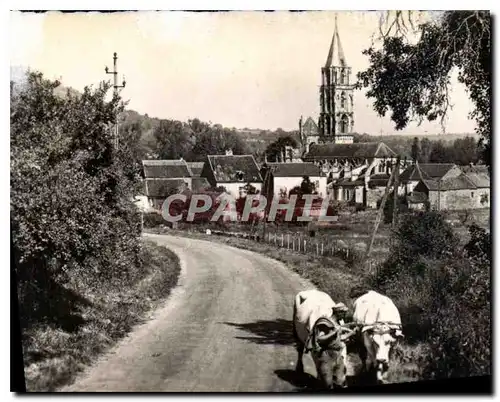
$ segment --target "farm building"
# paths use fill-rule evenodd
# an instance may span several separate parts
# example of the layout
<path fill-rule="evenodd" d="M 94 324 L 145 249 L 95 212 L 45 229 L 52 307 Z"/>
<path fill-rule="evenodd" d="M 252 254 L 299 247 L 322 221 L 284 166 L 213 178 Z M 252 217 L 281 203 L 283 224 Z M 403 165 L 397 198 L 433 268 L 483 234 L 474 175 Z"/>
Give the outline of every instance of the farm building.
<path fill-rule="evenodd" d="M 281 195 L 288 196 L 291 189 L 297 186 L 300 186 L 305 176 L 309 177 L 310 181 L 315 184 L 318 195 L 322 197 L 326 196 L 326 175 L 322 173 L 319 167 L 311 163 L 300 162 L 298 163 L 267 163 L 267 166 L 273 169 L 273 190 L 274 196 L 278 197 Z"/>
<path fill-rule="evenodd" d="M 183 190 L 192 188 L 192 174 L 186 162 L 182 160 L 143 160 L 144 190 L 150 206 L 155 209 L 160 209 L 164 201 L 169 195 L 183 191 Z"/>
<path fill-rule="evenodd" d="M 458 166 L 452 163 L 418 163 L 418 164 L 408 166 L 401 174 L 399 179 L 400 185 L 400 192 L 405 195 L 411 194 L 416 185 L 423 179 L 440 180 L 459 176 L 462 172 Z"/>
<path fill-rule="evenodd" d="M 431 209 L 444 210 L 458 210 L 488 208 L 490 207 L 490 178 L 488 173 L 481 168 L 466 167 L 458 168 L 460 174 L 449 177 L 444 177 L 440 179 L 421 179 L 415 187 L 411 197 L 418 197 L 428 203 Z M 414 203 L 409 202 L 409 206 L 412 207 Z"/>
<path fill-rule="evenodd" d="M 261 190 L 263 181 L 257 164 L 253 155 L 233 155 L 230 150 L 224 155 L 208 155 L 202 170 L 201 177 L 206 178 L 209 184 L 213 187 L 217 187 L 221 186 L 225 188 L 227 192 L 236 198 L 244 196 L 246 190 L 246 185 L 249 184 L 254 187 L 257 191 Z"/>

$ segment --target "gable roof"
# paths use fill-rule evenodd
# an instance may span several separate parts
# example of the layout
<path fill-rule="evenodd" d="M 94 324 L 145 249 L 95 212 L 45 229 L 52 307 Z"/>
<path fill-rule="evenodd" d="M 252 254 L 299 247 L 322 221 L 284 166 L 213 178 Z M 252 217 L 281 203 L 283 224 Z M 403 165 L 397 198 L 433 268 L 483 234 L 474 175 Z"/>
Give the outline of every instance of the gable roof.
<path fill-rule="evenodd" d="M 490 177 L 488 167 L 484 165 L 474 165 L 472 166 L 459 166 L 461 170 L 462 170 L 469 180 L 473 182 L 478 188 L 490 188 Z"/>
<path fill-rule="evenodd" d="M 413 181 L 418 181 L 422 179 L 440 179 L 453 168 L 457 166 L 452 163 L 430 163 L 420 164 L 419 162 L 418 167 L 422 174 L 421 178 L 416 164 L 410 166 L 401 173 L 400 177 L 400 181 L 404 182 Z"/>
<path fill-rule="evenodd" d="M 253 155 L 208 155 L 207 157 L 210 167 L 213 172 L 215 180 L 218 182 L 262 182 L 262 178 L 260 174 L 259 169 Z M 241 174 L 240 178 L 237 174 Z"/>
<path fill-rule="evenodd" d="M 186 162 L 186 161 L 182 160 L 144 160 L 142 161 L 144 173 L 145 178 L 158 178 L 173 179 L 178 178 L 191 177 L 192 174 Z"/>
<path fill-rule="evenodd" d="M 312 163 L 304 162 L 290 163 L 268 163 L 268 167 L 274 167 L 273 176 L 276 177 L 293 177 L 314 176 L 316 177 L 321 175 L 321 171 L 320 168 Z"/>
<path fill-rule="evenodd" d="M 201 174 L 204 164 L 204 162 L 186 162 L 187 165 L 191 172 L 193 177 L 199 177 Z"/>
<path fill-rule="evenodd" d="M 335 158 L 340 158 L 344 157 L 353 158 L 393 157 L 397 156 L 395 152 L 391 150 L 388 146 L 381 142 L 369 142 L 365 143 L 341 144 L 330 143 L 322 144 L 316 144 L 311 146 L 309 152 L 304 156 L 304 160 L 311 160 Z"/>
<path fill-rule="evenodd" d="M 310 117 L 308 117 L 302 127 L 302 131 L 304 135 L 311 136 L 317 135 L 319 131 L 318 126 L 314 120 Z"/>
<path fill-rule="evenodd" d="M 460 176 L 450 178 L 443 180 L 440 182 L 437 180 L 423 180 L 423 182 L 428 189 L 432 191 L 436 191 L 463 190 L 473 190 L 478 188 L 463 172 Z"/>
<path fill-rule="evenodd" d="M 168 197 L 170 194 L 178 192 L 185 187 L 185 181 L 181 179 L 146 179 L 144 182 L 146 196 L 156 198 Z"/>

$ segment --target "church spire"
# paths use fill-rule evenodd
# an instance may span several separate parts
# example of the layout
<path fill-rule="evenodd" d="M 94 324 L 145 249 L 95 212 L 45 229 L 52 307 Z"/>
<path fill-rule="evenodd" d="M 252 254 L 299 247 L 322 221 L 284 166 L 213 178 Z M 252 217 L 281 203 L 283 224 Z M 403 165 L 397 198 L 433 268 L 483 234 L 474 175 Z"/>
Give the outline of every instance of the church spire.
<path fill-rule="evenodd" d="M 337 19 L 337 14 L 335 14 L 335 27 L 334 32 L 331 43 L 325 67 L 340 66 L 344 67 L 347 65 L 342 47 L 338 30 Z M 335 56 L 335 50 L 337 47 L 337 53 Z M 336 61 L 333 57 L 337 56 Z"/>

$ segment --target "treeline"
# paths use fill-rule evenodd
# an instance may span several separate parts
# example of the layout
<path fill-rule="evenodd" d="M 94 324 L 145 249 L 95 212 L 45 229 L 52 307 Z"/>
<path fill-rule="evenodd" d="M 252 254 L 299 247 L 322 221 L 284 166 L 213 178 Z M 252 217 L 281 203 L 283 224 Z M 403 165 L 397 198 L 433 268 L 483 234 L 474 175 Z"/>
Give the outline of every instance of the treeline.
<path fill-rule="evenodd" d="M 278 139 L 291 134 L 281 129 L 274 131 L 262 131 L 257 135 L 251 130 L 238 130 L 234 128 L 228 128 L 221 125 L 202 121 L 196 118 L 184 122 L 177 120 L 151 118 L 147 115 L 141 115 L 133 111 L 124 111 L 122 115 L 122 120 L 120 124 L 120 136 L 124 142 L 133 141 L 137 146 L 133 154 L 138 161 L 145 159 L 176 159 L 183 158 L 189 161 L 202 161 L 205 156 L 211 154 L 224 154 L 226 150 L 231 149 L 234 155 L 251 154 L 260 162 L 264 160 L 264 153 L 269 144 Z"/>
<path fill-rule="evenodd" d="M 419 138 L 417 137 L 409 138 L 405 136 L 373 136 L 366 134 L 356 134 L 354 138 L 354 142 L 367 142 L 382 141 L 396 152 L 404 156 L 417 160 L 421 163 L 455 163 L 461 165 L 466 165 L 470 163 L 480 163 L 483 150 L 483 146 L 473 136 L 467 136 L 462 138 L 458 138 L 453 141 L 439 140 L 431 140 L 427 138 Z"/>

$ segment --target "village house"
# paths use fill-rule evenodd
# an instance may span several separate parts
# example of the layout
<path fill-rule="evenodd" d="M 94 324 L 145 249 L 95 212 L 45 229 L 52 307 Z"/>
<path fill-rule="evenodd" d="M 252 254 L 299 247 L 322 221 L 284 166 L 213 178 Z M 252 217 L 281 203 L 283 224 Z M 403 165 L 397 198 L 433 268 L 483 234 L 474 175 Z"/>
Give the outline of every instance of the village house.
<path fill-rule="evenodd" d="M 307 176 L 314 185 L 319 196 L 324 198 L 326 195 L 326 175 L 323 174 L 320 168 L 312 163 L 301 162 L 297 163 L 266 163 L 267 167 L 272 169 L 273 175 L 273 192 L 275 197 L 288 197 L 291 189 L 295 187 L 300 186 L 303 180 L 304 176 Z"/>
<path fill-rule="evenodd" d="M 408 200 L 408 204 L 411 209 L 422 209 L 426 206 L 434 210 L 446 210 L 450 211 L 457 210 L 488 208 L 490 207 L 490 178 L 486 168 L 470 166 L 458 167 L 455 165 L 458 169 L 453 168 L 452 174 L 446 174 L 439 178 L 434 179 L 425 177 L 418 182 Z"/>
<path fill-rule="evenodd" d="M 399 190 L 402 195 L 410 195 L 417 184 L 423 179 L 440 180 L 459 176 L 462 172 L 460 168 L 456 164 L 450 163 L 419 163 L 408 166 L 401 174 L 399 178 L 400 188 Z"/>
<path fill-rule="evenodd" d="M 182 192 L 187 189 L 192 189 L 192 174 L 185 160 L 143 160 L 144 190 L 146 196 L 150 207 L 160 211 L 164 201 L 169 195 Z"/>
<path fill-rule="evenodd" d="M 225 155 L 208 155 L 205 162 L 200 176 L 206 178 L 209 184 L 213 187 L 224 187 L 229 194 L 236 198 L 245 196 L 246 192 L 246 185 L 249 184 L 254 187 L 257 191 L 261 191 L 263 181 L 257 164 L 253 155 L 233 155 L 231 150 L 227 150 Z"/>

